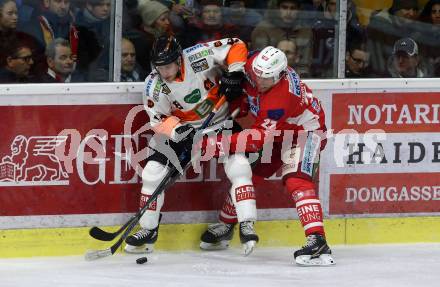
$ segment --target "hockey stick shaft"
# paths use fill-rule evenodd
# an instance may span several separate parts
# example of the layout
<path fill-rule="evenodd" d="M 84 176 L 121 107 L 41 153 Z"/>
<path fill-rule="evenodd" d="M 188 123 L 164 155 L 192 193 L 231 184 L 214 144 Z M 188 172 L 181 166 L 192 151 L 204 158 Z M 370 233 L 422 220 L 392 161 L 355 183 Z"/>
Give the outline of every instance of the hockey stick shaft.
<path fill-rule="evenodd" d="M 110 248 L 102 250 L 94 250 L 88 251 L 85 255 L 85 260 L 93 260 L 109 256 L 115 253 L 117 249 L 121 246 L 126 237 L 129 235 L 140 219 L 149 207 L 151 203 L 177 179 L 180 174 L 178 170 L 175 166 L 172 166 L 168 173 L 162 180 L 156 189 L 153 193 L 148 199 L 144 206 L 133 216 L 117 231 L 113 233 L 108 233 L 110 237 L 110 236 L 114 238 L 118 235 L 124 230 L 124 232 L 118 240 Z M 199 130 L 203 130 L 208 126 L 215 115 L 224 103 L 226 99 L 225 96 L 222 96 L 217 103 L 211 112 L 205 120 Z M 188 160 L 183 169 L 183 171 L 187 169 L 191 165 Z M 183 156 L 187 157 L 192 155 L 190 150 L 189 154 L 184 152 Z M 233 119 L 239 112 L 234 112 L 230 118 Z M 92 229 L 99 229 L 94 227 L 88 232 L 92 235 Z M 106 232 L 100 229 L 102 232 L 102 234 L 106 234 Z"/>
<path fill-rule="evenodd" d="M 129 220 L 116 231 L 114 232 L 108 232 L 96 226 L 92 227 L 89 231 L 90 236 L 98 240 L 105 241 L 112 241 L 127 228 L 132 220 L 136 220 L 136 218 L 138 214 L 136 212 L 136 214 L 132 216 Z M 216 104 L 215 106 L 202 125 L 198 130 L 202 130 L 206 128 L 210 123 L 215 115 L 224 103 L 226 99 L 223 95 Z"/>

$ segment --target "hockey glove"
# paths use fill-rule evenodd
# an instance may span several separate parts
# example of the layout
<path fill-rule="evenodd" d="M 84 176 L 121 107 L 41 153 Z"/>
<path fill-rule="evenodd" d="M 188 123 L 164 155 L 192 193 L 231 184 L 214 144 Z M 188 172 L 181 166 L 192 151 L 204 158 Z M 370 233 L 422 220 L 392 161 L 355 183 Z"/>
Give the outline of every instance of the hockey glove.
<path fill-rule="evenodd" d="M 244 73 L 240 71 L 236 71 L 234 72 L 224 72 L 220 80 L 219 95 L 225 95 L 226 98 L 228 102 L 230 102 L 236 99 L 242 95 L 242 87 L 241 85 L 244 78 Z"/>
<path fill-rule="evenodd" d="M 194 137 L 196 133 L 195 129 L 190 125 L 188 123 L 177 128 L 176 129 L 175 131 L 177 135 L 176 138 L 178 143 L 182 148 L 182 153 L 184 153 L 179 156 L 179 159 L 182 165 L 184 165 L 190 160 L 191 156 L 191 151 Z"/>

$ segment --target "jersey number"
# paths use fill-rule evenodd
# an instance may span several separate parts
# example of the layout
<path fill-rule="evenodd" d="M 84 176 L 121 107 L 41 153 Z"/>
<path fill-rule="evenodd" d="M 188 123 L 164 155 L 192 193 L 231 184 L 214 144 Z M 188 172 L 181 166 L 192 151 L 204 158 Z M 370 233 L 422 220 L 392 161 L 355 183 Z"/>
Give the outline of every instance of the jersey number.
<path fill-rule="evenodd" d="M 261 124 L 262 127 L 267 130 L 274 130 L 276 126 L 277 123 L 278 122 L 270 119 L 264 119 L 264 123 Z"/>

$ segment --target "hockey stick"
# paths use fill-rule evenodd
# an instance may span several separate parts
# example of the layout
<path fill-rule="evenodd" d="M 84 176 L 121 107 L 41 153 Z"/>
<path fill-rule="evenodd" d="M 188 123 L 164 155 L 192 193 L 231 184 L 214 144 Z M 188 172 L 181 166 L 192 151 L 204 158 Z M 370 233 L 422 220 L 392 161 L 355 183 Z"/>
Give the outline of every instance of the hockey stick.
<path fill-rule="evenodd" d="M 140 211 L 134 215 L 123 225 L 116 231 L 114 232 L 108 232 L 96 226 L 92 227 L 89 231 L 90 236 L 98 240 L 103 241 L 112 241 L 127 228 L 132 220 L 135 220 L 138 215 Z M 225 101 L 225 97 L 222 97 L 217 103 L 213 110 L 208 116 L 205 120 L 201 127 L 200 126 L 199 130 L 205 129 L 208 126 L 212 119 L 215 115 L 218 110 L 223 104 Z"/>
<path fill-rule="evenodd" d="M 157 197 L 160 194 L 170 186 L 178 177 L 180 173 L 174 165 L 147 201 L 143 208 L 141 209 L 133 216 L 117 231 L 113 233 L 109 233 L 96 227 L 91 229 L 97 230 L 99 229 L 98 233 L 101 235 L 105 234 L 105 236 L 114 238 L 125 229 L 125 231 L 116 243 L 115 243 L 109 248 L 102 250 L 94 250 L 88 251 L 85 255 L 85 260 L 93 260 L 109 256 L 115 253 L 116 251 L 121 245 L 125 239 L 136 225 L 149 206 Z M 212 119 L 218 111 L 225 101 L 225 97 L 223 95 L 210 114 L 205 120 L 199 130 L 205 129 L 210 123 Z M 186 163 L 183 170 L 187 169 L 190 164 L 191 151 L 183 153 L 180 161 Z M 238 109 L 232 113 L 230 117 L 232 119 L 238 114 L 239 110 Z"/>

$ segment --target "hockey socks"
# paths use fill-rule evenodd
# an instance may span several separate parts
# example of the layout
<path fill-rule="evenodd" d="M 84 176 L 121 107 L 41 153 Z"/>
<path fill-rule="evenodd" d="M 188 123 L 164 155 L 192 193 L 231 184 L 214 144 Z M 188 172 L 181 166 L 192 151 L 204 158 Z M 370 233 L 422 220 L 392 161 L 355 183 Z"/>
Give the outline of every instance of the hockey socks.
<path fill-rule="evenodd" d="M 286 181 L 286 186 L 287 190 L 292 197 L 295 203 L 299 219 L 304 229 L 306 236 L 313 234 L 319 234 L 325 236 L 323 224 L 323 214 L 321 204 L 316 194 L 314 184 L 311 182 L 303 179 L 295 178 L 288 178 Z"/>

